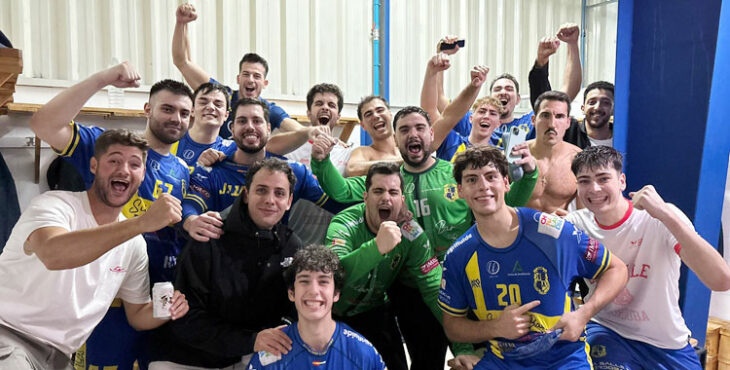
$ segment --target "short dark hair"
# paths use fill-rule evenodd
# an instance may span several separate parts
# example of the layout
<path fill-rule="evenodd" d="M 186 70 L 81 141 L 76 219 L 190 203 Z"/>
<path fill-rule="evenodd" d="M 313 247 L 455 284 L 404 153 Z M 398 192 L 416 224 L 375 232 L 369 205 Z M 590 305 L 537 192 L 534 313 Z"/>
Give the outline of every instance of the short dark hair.
<path fill-rule="evenodd" d="M 502 151 L 492 146 L 473 146 L 458 154 L 453 163 L 453 176 L 457 183 L 461 185 L 463 172 L 466 168 L 473 169 L 478 169 L 491 164 L 496 168 L 503 177 L 506 177 L 508 172 L 508 163 Z"/>
<path fill-rule="evenodd" d="M 191 103 L 194 101 L 193 91 L 186 85 L 182 82 L 170 79 L 165 79 L 155 83 L 150 89 L 149 97 L 150 98 L 160 91 L 168 91 L 176 95 L 186 96 L 190 99 Z"/>
<path fill-rule="evenodd" d="M 369 190 L 372 184 L 372 177 L 377 174 L 386 175 L 397 175 L 400 181 L 400 188 L 402 193 L 404 190 L 404 179 L 400 171 L 400 166 L 399 166 L 393 162 L 377 162 L 371 166 L 368 170 L 365 181 L 366 191 L 370 191 Z"/>
<path fill-rule="evenodd" d="M 335 293 L 341 291 L 344 281 L 344 270 L 337 255 L 330 249 L 323 245 L 312 244 L 298 250 L 294 255 L 292 263 L 283 273 L 288 289 L 293 290 L 297 274 L 303 271 L 313 271 L 325 273 L 332 273 L 335 289 Z"/>
<path fill-rule="evenodd" d="M 143 159 L 146 159 L 147 152 L 149 148 L 147 140 L 141 135 L 127 129 L 110 129 L 104 131 L 96 140 L 94 146 L 94 157 L 98 159 L 105 154 L 111 145 L 118 144 L 124 146 L 128 146 L 135 147 L 141 150 L 143 154 Z"/>
<path fill-rule="evenodd" d="M 428 124 L 430 128 L 431 124 L 431 120 L 430 116 L 426 111 L 421 108 L 417 106 L 407 106 L 402 109 L 398 111 L 393 119 L 393 126 L 395 130 L 396 125 L 399 120 L 405 116 L 409 114 L 415 113 L 420 115 L 424 117 Z"/>
<path fill-rule="evenodd" d="M 264 116 L 266 122 L 270 125 L 270 111 L 268 105 L 262 101 L 258 99 L 246 98 L 239 98 L 234 107 L 232 113 L 233 114 L 232 118 L 232 122 L 236 122 L 235 121 L 236 114 L 239 107 L 251 105 L 257 105 L 262 107 Z"/>
<path fill-rule="evenodd" d="M 330 93 L 336 95 L 338 102 L 338 112 L 342 111 L 344 104 L 343 95 L 341 89 L 336 85 L 328 83 L 321 83 L 313 86 L 308 92 L 306 96 L 306 105 L 308 110 L 311 110 L 315 95 L 319 93 L 320 94 Z"/>
<path fill-rule="evenodd" d="M 614 84 L 611 83 L 606 81 L 597 81 L 590 84 L 585 88 L 584 93 L 584 98 L 583 102 L 585 103 L 588 93 L 592 90 L 597 89 L 609 91 L 611 91 L 610 92 L 613 98 L 615 88 Z"/>
<path fill-rule="evenodd" d="M 535 117 L 541 110 L 541 103 L 544 101 L 560 101 L 565 103 L 567 107 L 567 113 L 570 114 L 570 104 L 571 104 L 569 96 L 565 93 L 560 91 L 546 91 L 539 95 L 535 101 L 534 108 Z"/>
<path fill-rule="evenodd" d="M 226 111 L 230 110 L 230 96 L 229 89 L 225 86 L 219 83 L 211 82 L 207 82 L 202 84 L 194 91 L 193 96 L 193 106 L 195 103 L 195 98 L 201 94 L 207 94 L 213 91 L 220 91 L 224 95 L 226 103 Z"/>
<path fill-rule="evenodd" d="M 279 171 L 285 174 L 290 184 L 289 190 L 292 195 L 297 180 L 290 166 L 286 161 L 274 157 L 255 162 L 252 166 L 250 166 L 246 174 L 246 181 L 245 185 L 247 190 L 250 190 L 255 174 L 263 168 L 273 172 Z"/>
<path fill-rule="evenodd" d="M 362 98 L 357 107 L 357 115 L 359 120 L 362 120 L 362 109 L 365 104 L 367 104 L 376 99 L 381 100 L 386 107 L 386 108 L 390 109 L 389 103 L 387 101 L 384 97 L 377 95 L 369 95 L 367 96 Z"/>
<path fill-rule="evenodd" d="M 239 73 L 244 63 L 257 63 L 262 65 L 265 69 L 265 77 L 267 76 L 269 71 L 269 67 L 267 62 L 264 58 L 259 55 L 255 53 L 246 53 L 242 58 L 239 63 Z"/>
<path fill-rule="evenodd" d="M 620 152 L 609 146 L 591 146 L 586 148 L 582 151 L 576 154 L 572 162 L 571 167 L 572 172 L 577 176 L 580 171 L 587 168 L 593 170 L 606 167 L 615 169 L 618 173 L 622 173 L 622 168 L 623 158 Z"/>
<path fill-rule="evenodd" d="M 515 86 L 516 93 L 520 94 L 519 93 L 519 83 L 516 78 L 512 75 L 508 73 L 503 73 L 491 81 L 489 89 L 490 93 L 491 93 L 493 86 L 498 80 L 503 79 L 507 79 L 511 81 L 512 81 Z"/>

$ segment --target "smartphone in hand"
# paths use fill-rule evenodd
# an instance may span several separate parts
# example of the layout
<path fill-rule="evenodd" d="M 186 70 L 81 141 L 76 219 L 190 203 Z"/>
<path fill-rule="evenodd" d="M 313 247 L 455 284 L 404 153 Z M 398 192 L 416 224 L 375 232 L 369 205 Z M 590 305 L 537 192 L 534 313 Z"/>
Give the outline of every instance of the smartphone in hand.
<path fill-rule="evenodd" d="M 513 126 L 508 129 L 508 131 L 503 134 L 504 150 L 504 154 L 507 159 L 509 166 L 509 174 L 512 182 L 518 181 L 524 174 L 522 167 L 513 162 L 522 158 L 520 156 L 516 156 L 511 154 L 513 148 L 518 145 L 525 142 L 528 132 L 525 130 L 521 129 L 517 126 Z"/>
<path fill-rule="evenodd" d="M 461 48 L 465 47 L 465 39 L 460 39 L 462 40 L 458 40 L 454 43 L 441 43 L 439 49 L 439 51 L 454 49 L 457 45 Z"/>

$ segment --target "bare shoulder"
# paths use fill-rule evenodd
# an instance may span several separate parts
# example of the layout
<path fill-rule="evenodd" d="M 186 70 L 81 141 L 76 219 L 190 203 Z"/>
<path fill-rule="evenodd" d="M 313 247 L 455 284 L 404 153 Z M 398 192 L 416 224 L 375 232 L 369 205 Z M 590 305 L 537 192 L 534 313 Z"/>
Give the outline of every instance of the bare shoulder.
<path fill-rule="evenodd" d="M 358 160 L 362 160 L 369 161 L 372 156 L 372 148 L 369 146 L 359 146 L 355 148 L 354 148 L 351 153 L 351 158 L 355 156 Z"/>

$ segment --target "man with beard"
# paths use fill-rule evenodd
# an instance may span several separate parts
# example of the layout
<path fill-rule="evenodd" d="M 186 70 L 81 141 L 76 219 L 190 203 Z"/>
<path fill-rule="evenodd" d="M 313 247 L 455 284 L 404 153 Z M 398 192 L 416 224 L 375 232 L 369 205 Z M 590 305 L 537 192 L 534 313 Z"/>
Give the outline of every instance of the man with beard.
<path fill-rule="evenodd" d="M 267 144 L 270 134 L 269 115 L 268 106 L 260 100 L 241 98 L 234 107 L 233 136 L 237 149 L 231 157 L 210 167 L 197 166 L 191 176 L 190 189 L 183 202 L 183 227 L 194 240 L 207 241 L 211 238 L 218 239 L 222 233 L 222 220 L 219 212 L 231 206 L 244 189 L 245 179 L 249 166 L 258 161 L 274 156 L 266 150 Z M 292 193 L 295 202 L 299 199 L 306 199 L 319 206 L 335 212 L 342 209 L 341 205 L 329 200 L 310 171 L 304 165 L 297 163 L 289 163 L 297 180 Z"/>
<path fill-rule="evenodd" d="M 416 220 L 422 226 L 436 257 L 441 261 L 448 247 L 471 226 L 473 219 L 465 202 L 459 198 L 449 162 L 432 157 L 433 132 L 428 114 L 419 107 L 409 106 L 399 111 L 393 121 L 396 142 L 404 162 L 400 169 L 404 179 L 406 204 Z M 409 350 L 422 350 L 421 354 L 410 356 L 415 360 L 437 356 L 441 358 L 427 362 L 427 366 L 443 366 L 447 340 L 440 325 L 423 305 L 415 303 L 421 300 L 417 291 L 396 285 L 397 291 L 389 297 L 400 297 L 406 312 L 401 320 L 401 328 L 407 343 L 420 343 L 408 346 Z M 316 138 L 314 146 L 312 168 L 326 193 L 340 203 L 361 201 L 365 192 L 365 179 L 361 177 L 343 178 L 326 156 L 330 147 Z M 508 204 L 523 205 L 529 198 L 537 176 L 524 176 L 521 180 L 514 183 L 512 191 L 508 193 Z M 535 164 L 532 160 L 522 166 L 527 174 L 535 172 Z M 466 348 L 453 349 L 456 355 L 468 353 Z M 414 318 L 412 327 L 406 323 Z M 468 109 L 469 101 L 463 109 Z"/>
<path fill-rule="evenodd" d="M 346 172 L 347 176 L 360 176 L 365 175 L 370 167 L 375 163 L 383 161 L 387 161 L 402 164 L 402 159 L 395 142 L 392 124 L 392 116 L 388 103 L 382 96 L 371 95 L 363 98 L 358 105 L 357 110 L 357 114 L 362 126 L 372 139 L 372 144 L 368 146 L 360 146 L 354 149 L 347 164 Z"/>
<path fill-rule="evenodd" d="M 406 210 L 403 192 L 404 183 L 398 165 L 384 161 L 370 167 L 365 182 L 364 203 L 353 206 L 336 215 L 330 224 L 325 242 L 340 258 L 345 271 L 345 283 L 340 300 L 334 304 L 334 314 L 374 344 L 389 369 L 406 369 L 406 359 L 393 313 L 386 304 L 386 294 L 392 284 L 397 280 L 403 281 L 411 287 L 417 287 L 421 300 L 427 305 L 435 318 L 442 320 L 436 302 L 441 268 L 429 244 L 428 238 L 419 224 L 413 220 L 398 225 Z M 421 342 L 426 342 L 432 338 L 421 338 Z M 443 368 L 443 361 L 437 366 Z"/>
<path fill-rule="evenodd" d="M 575 176 L 570 169 L 571 163 L 575 155 L 580 152 L 580 148 L 562 140 L 569 125 L 569 98 L 565 93 L 557 91 L 548 91 L 538 97 L 535 105 L 536 113 L 533 119 L 537 137 L 527 142 L 531 153 L 536 157 L 539 174 L 539 178 L 527 206 L 534 209 L 549 213 L 567 209 L 569 205 L 576 195 L 576 183 Z"/>
<path fill-rule="evenodd" d="M 189 171 L 186 163 L 171 153 L 171 148 L 187 131 L 192 108 L 192 93 L 188 87 L 178 81 L 164 80 L 153 85 L 150 91 L 149 102 L 143 105 L 147 123 L 144 135 L 150 147 L 146 160 L 146 174 L 138 190 L 122 208 L 122 212 L 128 219 L 142 215 L 161 194 L 168 194 L 182 201 L 189 182 Z M 30 126 L 37 136 L 51 145 L 57 153 L 73 163 L 78 169 L 88 188 L 93 181 L 94 176 L 90 169 L 90 159 L 93 155 L 95 140 L 104 132 L 103 128 L 82 125 L 73 121 L 87 100 L 102 88 L 111 85 L 122 88 L 139 86 L 140 77 L 134 68 L 126 62 L 117 65 L 97 73 L 60 93 L 40 109 L 31 119 Z M 128 325 L 120 301 L 116 300 L 85 346 L 76 357 L 80 368 L 88 366 L 118 366 L 122 368 L 130 367 L 144 347 L 144 337 Z M 144 234 L 147 245 L 150 279 L 152 283 L 172 280 L 177 257 L 184 237 L 170 226 Z"/>
<path fill-rule="evenodd" d="M 54 191 L 44 193 L 34 199 L 16 224 L 0 259 L 0 322 L 0 369 L 72 369 L 71 356 L 84 343 L 115 297 L 121 297 L 129 322 L 137 330 L 150 330 L 169 320 L 154 318 L 149 293 L 148 261 L 144 240 L 140 234 L 157 230 L 180 220 L 180 201 L 164 193 L 150 207 L 147 213 L 135 218 L 127 218 L 121 214 L 122 208 L 137 191 L 145 176 L 145 159 L 148 148 L 146 139 L 125 130 L 109 130 L 99 136 L 88 168 L 95 177 L 88 191 L 80 192 Z M 170 312 L 173 321 L 187 314 L 188 306 L 184 296 L 175 290 Z"/>

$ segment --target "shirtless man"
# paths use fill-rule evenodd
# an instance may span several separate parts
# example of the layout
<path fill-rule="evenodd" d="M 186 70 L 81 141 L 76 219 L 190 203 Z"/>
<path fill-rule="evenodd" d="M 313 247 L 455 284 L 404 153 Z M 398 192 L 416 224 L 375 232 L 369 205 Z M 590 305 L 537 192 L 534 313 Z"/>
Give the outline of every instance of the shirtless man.
<path fill-rule="evenodd" d="M 536 132 L 536 139 L 528 141 L 530 151 L 536 159 L 539 173 L 539 177 L 527 206 L 544 212 L 551 213 L 561 209 L 567 209 L 568 205 L 576 196 L 576 179 L 570 168 L 574 156 L 580 152 L 580 148 L 563 141 L 563 137 L 570 124 L 569 109 L 570 100 L 565 93 L 557 91 L 550 91 L 542 94 L 537 98 L 535 105 L 535 114 L 532 119 Z"/>
<path fill-rule="evenodd" d="M 363 98 L 358 105 L 357 110 L 358 118 L 362 126 L 372 139 L 372 144 L 368 146 L 361 146 L 354 149 L 347 164 L 346 173 L 347 176 L 361 176 L 366 174 L 371 165 L 377 162 L 386 161 L 394 162 L 401 164 L 402 158 L 395 142 L 392 124 L 392 115 L 388 103 L 382 96 L 371 95 Z"/>

